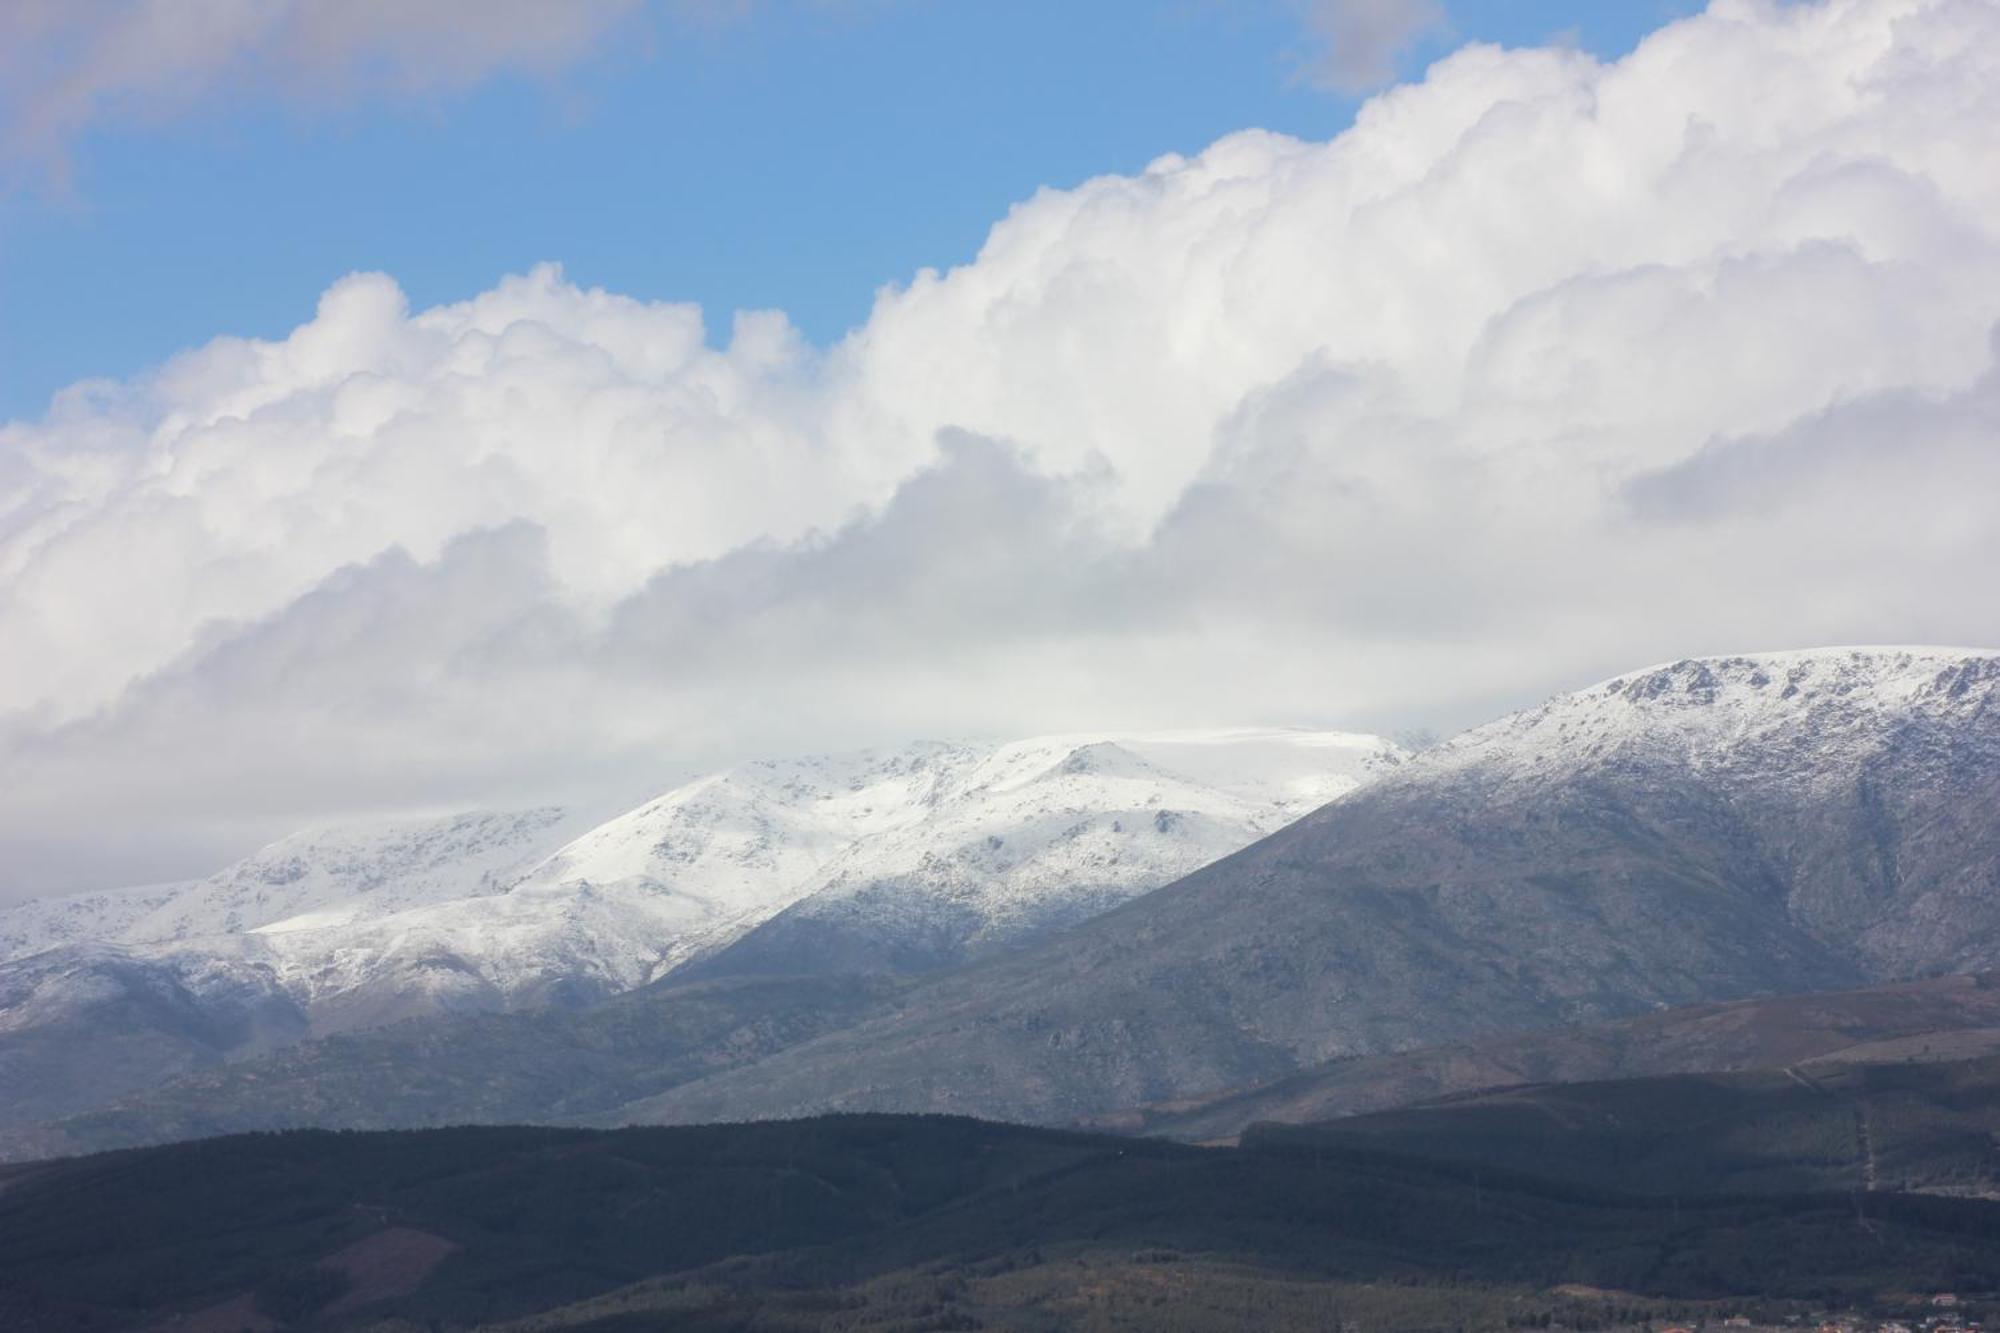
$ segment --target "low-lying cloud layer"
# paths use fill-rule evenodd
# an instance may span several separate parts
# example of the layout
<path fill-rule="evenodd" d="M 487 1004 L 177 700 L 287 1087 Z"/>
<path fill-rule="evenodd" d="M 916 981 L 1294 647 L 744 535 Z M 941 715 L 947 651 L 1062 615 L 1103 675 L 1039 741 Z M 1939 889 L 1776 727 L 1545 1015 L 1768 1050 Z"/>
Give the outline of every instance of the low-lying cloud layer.
<path fill-rule="evenodd" d="M 636 303 L 537 269 L 463 304 L 412 312 L 387 276 L 351 276 L 284 342 L 216 341 L 135 382 L 78 385 L 41 421 L 0 428 L 0 855 L 16 893 L 110 877 L 310 818 L 364 809 L 527 799 L 657 778 L 750 753 L 926 734 L 1250 720 L 1445 725 L 1645 661 L 1701 652 L 1852 641 L 2000 642 L 2000 172 L 2000 9 L 1981 0 L 1724 1 L 1608 66 L 1576 51 L 1469 48 L 1366 106 L 1353 130 L 1324 145 L 1246 131 L 1198 155 L 1027 200 L 996 227 L 975 263 L 883 293 L 868 323 L 831 350 L 806 346 L 779 314 L 743 315 L 721 336 L 691 307 Z"/>

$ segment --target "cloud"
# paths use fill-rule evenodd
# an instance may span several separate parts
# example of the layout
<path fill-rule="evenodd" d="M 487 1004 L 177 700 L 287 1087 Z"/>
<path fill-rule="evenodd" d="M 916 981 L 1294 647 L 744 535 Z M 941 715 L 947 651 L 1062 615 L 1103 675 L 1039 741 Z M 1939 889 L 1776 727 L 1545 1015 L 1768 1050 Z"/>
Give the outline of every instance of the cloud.
<path fill-rule="evenodd" d="M 969 265 L 884 291 L 863 328 L 822 350 L 767 311 L 711 331 L 698 310 L 580 288 L 544 267 L 460 304 L 412 311 L 386 276 L 348 277 L 284 340 L 217 340 L 130 382 L 77 385 L 40 420 L 0 427 L 0 851 L 19 891 L 78 883 L 160 857 L 346 812 L 626 793 L 751 754 L 940 734 L 1259 721 L 1448 726 L 1643 662 L 1694 653 L 1841 641 L 2000 641 L 2000 443 L 1994 345 L 2000 297 L 2000 10 L 1951 0 L 1734 1 L 1664 30 L 1616 64 L 1569 50 L 1465 49 L 1363 107 L 1354 129 L 1325 144 L 1257 132 L 1018 204 Z"/>
<path fill-rule="evenodd" d="M 607 36 L 639 10 L 643 0 L 493 0 L 470 7 L 462 0 L 44 0 L 10 0 L 0 11 L 0 150 L 7 159 L 61 169 L 64 151 L 75 135 L 96 123 L 177 114 L 231 88 L 250 88 L 296 101 L 327 102 L 363 96 L 419 98 L 460 93 L 496 75 L 552 76 L 599 49 Z M 682 0 L 697 8 L 717 8 L 727 0 Z"/>
<path fill-rule="evenodd" d="M 1346 93 L 1363 92 L 1389 84 L 1396 78 L 1399 59 L 1422 39 L 1446 29 L 1446 14 L 1438 0 L 1297 0 L 1313 49 L 1304 71 L 1313 82 Z"/>

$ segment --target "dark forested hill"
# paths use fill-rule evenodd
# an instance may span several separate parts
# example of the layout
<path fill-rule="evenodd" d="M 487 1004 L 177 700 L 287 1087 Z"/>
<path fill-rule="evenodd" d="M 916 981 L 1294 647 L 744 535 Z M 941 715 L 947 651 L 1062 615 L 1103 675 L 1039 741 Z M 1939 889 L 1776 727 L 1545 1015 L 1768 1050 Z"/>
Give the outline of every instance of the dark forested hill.
<path fill-rule="evenodd" d="M 1246 1136 L 1264 1145 L 1307 1142 L 1485 1164 L 1620 1189 L 1672 1193 L 1806 1190 L 1925 1191 L 2000 1198 L 2000 1057 L 1959 1061 L 1817 1062 L 1775 1070 L 1518 1087 L 1301 1127 L 1256 1126 Z"/>
<path fill-rule="evenodd" d="M 1865 1304 L 1911 1291 L 2000 1289 L 2000 1207 L 1975 1200 L 1878 1195 L 1860 1219 L 1848 1192 L 1728 1198 L 1684 1193 L 1670 1209 L 1656 1199 L 1493 1168 L 1433 1162 L 1322 1139 L 1277 1139 L 1222 1151 L 941 1118 L 837 1117 L 796 1122 L 607 1132 L 499 1128 L 242 1136 L 11 1169 L 0 1177 L 0 1326 L 24 1330 L 447 1328 L 545 1313 L 537 1327 L 724 1329 L 1066 1327 L 1086 1308 L 1133 1327 L 1322 1326 L 1343 1308 L 1365 1313 L 1371 1327 L 1532 1325 L 1584 1287 L 1653 1315 L 1693 1301 Z"/>

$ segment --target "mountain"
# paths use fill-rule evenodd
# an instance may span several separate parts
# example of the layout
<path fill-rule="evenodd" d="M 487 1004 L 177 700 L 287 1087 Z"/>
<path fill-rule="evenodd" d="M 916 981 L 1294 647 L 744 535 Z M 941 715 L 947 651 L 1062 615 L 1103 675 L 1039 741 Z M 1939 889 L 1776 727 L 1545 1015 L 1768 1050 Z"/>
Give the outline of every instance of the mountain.
<path fill-rule="evenodd" d="M 134 925 L 193 887 L 193 880 L 163 884 L 95 891 L 30 900 L 0 909 L 0 963 L 72 944 L 115 941 L 124 938 Z"/>
<path fill-rule="evenodd" d="M 555 807 L 516 812 L 460 814 L 442 818 L 395 820 L 304 830 L 270 844 L 206 879 L 29 900 L 0 910 L 0 963 L 71 943 L 164 948 L 244 933 L 279 934 L 341 926 L 453 900 L 496 893 L 511 885 L 576 831 L 576 816 Z"/>
<path fill-rule="evenodd" d="M 246 1131 L 301 1128 L 382 1129 L 473 1123 L 555 1123 L 623 1113 L 624 1107 L 896 1010 L 918 982 L 881 977 L 778 977 L 689 980 L 676 976 L 590 1007 L 459 1016 L 306 1042 L 257 1060 L 202 1068 L 160 1086 L 0 1131 L 0 1161 L 71 1154 Z M 1322 1121 L 1522 1085 L 1594 1082 L 1642 1076 L 1962 1059 L 2000 1054 L 2000 973 L 1949 976 L 1864 990 L 1794 995 L 1671 1009 L 1621 1021 L 1541 1030 L 1386 1055 L 1333 1060 L 1265 1084 L 1090 1117 L 1085 1128 L 1209 1143 L 1231 1142 L 1255 1125 Z"/>
<path fill-rule="evenodd" d="M 106 946 L 67 945 L 0 966 L 0 1130 L 69 1115 L 231 1059 L 253 1058 L 304 1037 L 309 1020 L 263 973 L 187 958 L 165 963 Z"/>
<path fill-rule="evenodd" d="M 20 1161 L 243 1132 L 301 1128 L 396 1129 L 459 1124 L 549 1123 L 595 1113 L 777 1052 L 884 1011 L 907 983 L 886 977 L 831 976 L 661 981 L 583 1008 L 550 1008 L 443 1016 L 290 1044 L 258 1058 L 223 1062 L 215 1039 L 147 1086 L 88 1099 L 62 1095 L 59 1079 L 35 1079 L 25 1063 L 0 1065 L 23 1113 L 13 1124 L 0 1123 L 0 1161 Z M 143 1012 L 108 1013 L 83 1037 L 110 1054 L 127 1042 L 159 1063 L 177 1053 L 175 1043 L 161 1040 Z M 200 1011 L 181 1020 L 185 1041 L 196 1042 L 216 1019 Z M 123 1065 L 102 1060 L 82 1063 L 83 1072 Z"/>
<path fill-rule="evenodd" d="M 927 744 L 891 752 L 753 763 L 697 780 L 595 828 L 556 808 L 318 830 L 285 839 L 208 879 L 177 888 L 28 904 L 0 916 L 0 939 L 18 939 L 23 955 L 0 964 L 0 1071 L 0 1127 L 73 1114 L 289 1041 L 462 1013 L 582 1007 L 654 982 L 744 941 L 742 952 L 715 960 L 708 977 L 924 969 L 1016 945 L 1173 879 L 1398 765 L 1402 752 L 1383 740 L 1340 733 L 1237 731 L 1119 737 L 1066 735 L 990 746 Z M 784 912 L 769 934 L 745 937 Z"/>
<path fill-rule="evenodd" d="M 343 969 L 355 966 L 355 927 L 429 906 L 491 899 L 573 832 L 574 816 L 546 809 L 311 830 L 282 839 L 209 878 L 176 885 L 30 901 L 0 913 L 0 940 L 10 957 L 0 964 L 0 1126 L 18 1126 L 70 1114 L 221 1063 L 257 1057 L 320 1031 L 421 1010 L 410 996 L 447 994 L 462 973 L 419 956 L 396 990 L 380 983 L 359 995 L 339 984 Z"/>
<path fill-rule="evenodd" d="M 815 888 L 717 953 L 692 965 L 692 975 L 804 974 L 849 971 L 922 971 L 962 963 L 1080 921 L 1192 871 L 1399 766 L 1404 754 L 1379 738 L 1345 733 L 1225 731 L 1126 737 L 1058 736 L 1019 742 L 984 751 L 954 750 L 921 800 L 921 818 L 887 817 L 826 863 Z"/>
<path fill-rule="evenodd" d="M 133 944 L 176 942 L 249 932 L 273 937 L 350 925 L 447 902 L 496 894 L 509 887 L 573 827 L 576 817 L 558 807 L 514 812 L 478 812 L 433 819 L 402 820 L 311 830 L 284 838 L 183 891 L 133 923 L 119 938 Z"/>
<path fill-rule="evenodd" d="M 1790 995 L 1665 1010 L 1632 1019 L 1543 1030 L 1392 1054 L 1332 1060 L 1272 1082 L 1099 1117 L 1093 1127 L 1197 1141 L 1230 1140 L 1254 1124 L 1314 1122 L 1516 1085 L 1591 1082 L 1642 1076 L 1772 1069 L 1823 1062 L 1855 1063 L 2000 1055 L 2000 973 L 1949 976 L 1862 990 Z"/>
<path fill-rule="evenodd" d="M 942 966 L 1075 922 L 1197 868 L 1396 767 L 1402 752 L 1378 737 L 1319 732 L 1227 731 L 1116 737 L 1071 734 L 986 746 L 926 744 L 899 751 L 750 764 L 683 787 L 581 837 L 534 870 L 516 891 L 531 921 L 553 915 L 552 896 L 574 915 L 578 898 L 630 905 L 635 921 L 604 933 L 643 947 L 618 979 L 632 986 L 695 962 L 695 975 L 907 971 Z"/>
<path fill-rule="evenodd" d="M 113 1333 L 128 1329 L 394 1330 L 440 1328 L 739 1330 L 1049 1328 L 1239 1329 L 1639 1327 L 1757 1312 L 1778 1328 L 1818 1311 L 1915 1304 L 1929 1293 L 2000 1288 L 2000 1206 L 1976 1200 L 1875 1193 L 1860 1220 L 1849 1192 L 1652 1198 L 1507 1171 L 1279 1137 L 1224 1151 L 939 1117 L 832 1117 L 787 1123 L 605 1132 L 512 1128 L 244 1136 L 13 1168 L 0 1175 L 0 1324 L 27 1333 Z"/>
<path fill-rule="evenodd" d="M 601 1122 L 680 1122 L 868 1109 L 945 1111 L 1055 1123 L 1282 1077 L 1316 1062 L 1639 1014 L 1658 1007 L 1886 982 L 2000 964 L 2000 653 L 1929 649 L 1845 649 L 1686 661 L 1625 675 L 1471 731 L 1242 851 L 1024 952 L 965 967 L 906 994 L 897 1012 L 617 1110 Z"/>

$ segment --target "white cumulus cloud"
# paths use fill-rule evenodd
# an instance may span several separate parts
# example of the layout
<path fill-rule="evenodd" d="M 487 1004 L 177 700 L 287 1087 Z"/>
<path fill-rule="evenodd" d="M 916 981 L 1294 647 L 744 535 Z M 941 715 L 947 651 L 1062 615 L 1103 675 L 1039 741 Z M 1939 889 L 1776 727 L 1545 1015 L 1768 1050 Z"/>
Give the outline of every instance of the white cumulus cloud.
<path fill-rule="evenodd" d="M 41 419 L 0 427 L 0 855 L 15 893 L 90 881 L 339 812 L 562 796 L 763 752 L 937 733 L 1238 721 L 1455 724 L 1596 675 L 1679 654 L 1849 641 L 2000 642 L 2000 372 L 2000 8 L 1981 0 L 1723 0 L 1610 64 L 1575 51 L 1466 48 L 1364 106 L 1353 129 L 1324 144 L 1257 132 L 1018 204 L 970 264 L 883 292 L 868 322 L 833 348 L 810 347 L 774 312 L 707 328 L 699 311 L 581 289 L 544 267 L 458 305 L 411 311 L 388 276 L 345 278 L 288 339 L 214 341 L 130 382 L 77 385 Z"/>

